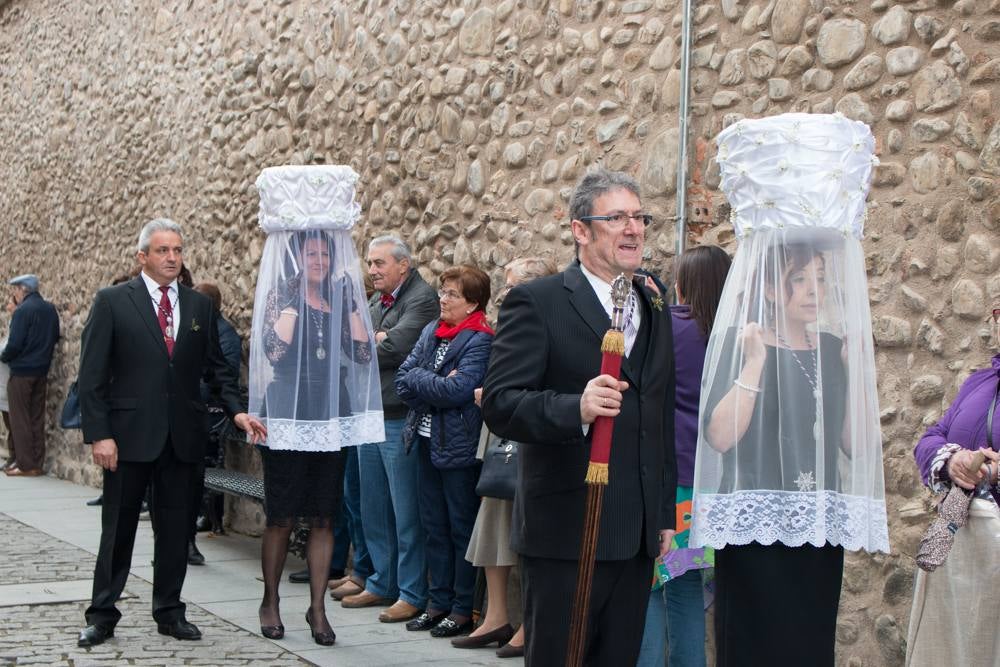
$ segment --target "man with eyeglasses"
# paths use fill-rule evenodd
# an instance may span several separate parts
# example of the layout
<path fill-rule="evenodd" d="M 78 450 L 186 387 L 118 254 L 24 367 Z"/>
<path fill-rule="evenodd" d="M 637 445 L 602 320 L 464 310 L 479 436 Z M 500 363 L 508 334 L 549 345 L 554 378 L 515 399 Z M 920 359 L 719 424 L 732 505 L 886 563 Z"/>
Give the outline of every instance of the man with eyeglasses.
<path fill-rule="evenodd" d="M 565 663 L 584 517 L 590 426 L 599 415 L 615 418 L 608 481 L 604 497 L 589 612 L 588 665 L 634 665 L 639 653 L 654 557 L 668 551 L 675 523 L 676 466 L 673 447 L 674 365 L 670 314 L 637 272 L 642 261 L 645 230 L 653 218 L 642 210 L 638 184 L 627 174 L 598 169 L 583 177 L 572 196 L 570 211 L 579 260 L 561 273 L 512 288 L 503 303 L 483 395 L 483 411 L 487 425 L 495 434 L 521 443 L 519 486 L 514 503 L 511 544 L 522 558 L 526 632 L 526 665 L 556 665 Z M 612 281 L 621 273 L 633 281 L 625 309 L 625 348 L 621 381 L 600 373 L 602 338 L 610 325 Z"/>

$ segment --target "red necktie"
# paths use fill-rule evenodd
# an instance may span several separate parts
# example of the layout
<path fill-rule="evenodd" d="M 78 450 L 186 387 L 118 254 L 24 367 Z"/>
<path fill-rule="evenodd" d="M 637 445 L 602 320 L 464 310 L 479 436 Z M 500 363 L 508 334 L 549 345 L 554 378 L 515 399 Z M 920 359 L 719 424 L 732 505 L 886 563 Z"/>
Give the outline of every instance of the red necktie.
<path fill-rule="evenodd" d="M 382 294 L 380 301 L 383 308 L 387 309 L 391 307 L 395 301 L 395 297 L 391 294 Z"/>
<path fill-rule="evenodd" d="M 161 330 L 168 353 L 168 356 L 172 356 L 174 341 L 173 313 L 168 294 L 169 290 L 169 286 L 161 286 L 159 288 L 162 294 L 158 307 L 158 319 Z"/>

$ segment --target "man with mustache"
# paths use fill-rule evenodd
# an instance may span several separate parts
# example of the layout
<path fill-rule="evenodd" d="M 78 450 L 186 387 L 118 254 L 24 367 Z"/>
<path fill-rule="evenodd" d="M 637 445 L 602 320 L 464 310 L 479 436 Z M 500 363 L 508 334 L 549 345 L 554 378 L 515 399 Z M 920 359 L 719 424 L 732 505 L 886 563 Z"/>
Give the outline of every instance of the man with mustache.
<path fill-rule="evenodd" d="M 180 226 L 166 218 L 148 222 L 140 232 L 136 257 L 143 270 L 134 280 L 98 291 L 83 331 L 78 385 L 84 441 L 92 445 L 94 462 L 104 468 L 101 540 L 96 562 L 92 601 L 86 612 L 87 625 L 79 634 L 78 647 L 95 646 L 112 637 L 121 615 L 115 604 L 128 578 L 140 507 L 147 485 L 151 483 L 156 528 L 152 611 L 159 633 L 188 641 L 202 638 L 199 629 L 187 621 L 180 595 L 186 572 L 191 498 L 207 438 L 207 411 L 199 387 L 203 376 L 237 426 L 248 433 L 252 443 L 267 437 L 262 422 L 248 415 L 241 403 L 237 377 L 224 358 L 219 345 L 215 310 L 210 299 L 179 283 L 183 248 Z"/>

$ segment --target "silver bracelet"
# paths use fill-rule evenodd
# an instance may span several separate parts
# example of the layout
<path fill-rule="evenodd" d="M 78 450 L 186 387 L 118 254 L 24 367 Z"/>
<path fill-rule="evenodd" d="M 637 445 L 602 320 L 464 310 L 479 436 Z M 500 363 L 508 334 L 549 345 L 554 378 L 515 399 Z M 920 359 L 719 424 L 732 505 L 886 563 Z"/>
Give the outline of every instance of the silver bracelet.
<path fill-rule="evenodd" d="M 734 385 L 740 388 L 753 393 L 760 393 L 760 387 L 753 387 L 749 385 L 743 383 L 738 379 L 734 381 Z"/>
<path fill-rule="evenodd" d="M 280 314 L 293 316 L 294 317 L 298 317 L 298 313 L 294 310 L 290 309 L 285 309 L 281 311 L 280 310 Z"/>

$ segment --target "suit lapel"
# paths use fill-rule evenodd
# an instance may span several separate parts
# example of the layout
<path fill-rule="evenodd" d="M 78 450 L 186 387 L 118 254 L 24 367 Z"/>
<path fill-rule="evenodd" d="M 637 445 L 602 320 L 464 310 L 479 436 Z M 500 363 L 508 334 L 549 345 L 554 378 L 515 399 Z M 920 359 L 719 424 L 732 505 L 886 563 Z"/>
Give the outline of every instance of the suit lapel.
<path fill-rule="evenodd" d="M 194 307 L 193 296 L 190 289 L 178 283 L 178 301 L 181 313 L 181 319 L 179 320 L 177 329 L 174 333 L 175 345 L 175 353 L 177 346 L 181 344 L 183 337 L 184 339 L 191 328 L 194 315 L 193 311 Z"/>
<path fill-rule="evenodd" d="M 570 302 L 579 315 L 593 331 L 600 345 L 604 335 L 610 327 L 610 319 L 607 315 L 596 294 L 587 281 L 578 265 L 572 264 L 564 273 L 564 286 L 571 291 Z"/>
<path fill-rule="evenodd" d="M 156 344 L 166 356 L 167 351 L 159 323 L 154 314 L 152 300 L 145 283 L 140 275 L 130 283 L 130 298 L 134 305 L 140 318 L 144 323 L 156 342 Z"/>
<path fill-rule="evenodd" d="M 572 291 L 570 302 L 581 317 L 593 331 L 597 340 L 596 344 L 600 345 L 606 333 L 611 325 L 611 321 L 593 289 L 577 264 L 572 264 L 564 273 L 564 286 Z M 627 360 L 623 360 L 622 371 L 632 386 L 638 386 L 636 375 L 628 367 Z"/>

